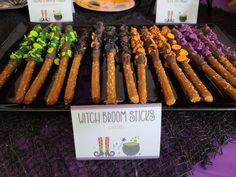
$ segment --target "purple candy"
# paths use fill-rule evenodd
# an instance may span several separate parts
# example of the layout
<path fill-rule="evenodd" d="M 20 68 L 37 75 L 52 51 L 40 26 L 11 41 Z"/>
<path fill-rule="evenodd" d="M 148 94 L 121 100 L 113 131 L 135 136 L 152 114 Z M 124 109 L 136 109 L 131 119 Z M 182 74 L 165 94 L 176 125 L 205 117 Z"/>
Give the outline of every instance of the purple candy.
<path fill-rule="evenodd" d="M 177 33 L 177 37 L 180 39 L 184 38 L 183 37 L 182 33 L 181 32 L 180 33 L 178 29 L 174 28 L 173 31 Z"/>
<path fill-rule="evenodd" d="M 193 33 L 189 35 L 189 39 L 190 38 L 194 40 L 198 40 L 197 35 L 194 33 Z"/>
<path fill-rule="evenodd" d="M 185 38 L 181 38 L 183 39 L 180 39 L 182 45 L 187 45 L 188 43 Z"/>
<path fill-rule="evenodd" d="M 206 47 L 202 49 L 202 53 L 204 57 L 206 57 L 211 54 L 211 53 L 208 47 Z"/>

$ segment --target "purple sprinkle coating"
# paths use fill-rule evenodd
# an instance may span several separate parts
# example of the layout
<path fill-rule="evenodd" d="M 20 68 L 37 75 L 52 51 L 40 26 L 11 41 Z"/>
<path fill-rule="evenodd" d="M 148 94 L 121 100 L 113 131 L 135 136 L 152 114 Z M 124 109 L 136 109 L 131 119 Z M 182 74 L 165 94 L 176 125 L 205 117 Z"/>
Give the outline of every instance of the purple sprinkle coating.
<path fill-rule="evenodd" d="M 235 51 L 232 51 L 230 47 L 226 46 L 226 45 L 219 41 L 217 36 L 213 31 L 208 25 L 205 25 L 201 30 L 203 31 L 205 36 L 212 41 L 213 41 L 212 43 L 217 47 L 220 54 L 224 56 L 225 56 L 230 59 L 230 60 L 233 64 L 235 67 L 236 61 L 236 56 Z"/>
<path fill-rule="evenodd" d="M 188 47 L 193 51 L 195 52 L 192 54 L 196 54 L 198 53 L 203 56 L 206 57 L 211 54 L 211 53 L 208 47 L 205 46 L 205 45 L 197 36 L 193 31 L 190 26 L 185 24 L 186 25 L 182 25 L 184 29 L 182 29 L 182 31 L 185 31 L 183 34 L 188 43 Z M 186 31 L 187 29 L 189 31 Z M 179 29 L 181 30 L 181 28 Z"/>

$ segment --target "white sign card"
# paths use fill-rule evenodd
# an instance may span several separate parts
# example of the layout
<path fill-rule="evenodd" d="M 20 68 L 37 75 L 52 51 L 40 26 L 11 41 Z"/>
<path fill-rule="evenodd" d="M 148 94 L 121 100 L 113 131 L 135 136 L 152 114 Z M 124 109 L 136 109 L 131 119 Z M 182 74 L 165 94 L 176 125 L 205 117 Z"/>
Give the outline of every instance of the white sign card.
<path fill-rule="evenodd" d="M 199 4 L 199 0 L 157 0 L 156 3 L 156 23 L 160 24 L 167 23 L 185 23 L 196 24 L 197 22 L 198 12 Z"/>
<path fill-rule="evenodd" d="M 73 9 L 73 2 L 70 0 L 28 0 L 28 6 L 30 18 L 31 23 L 32 22 L 43 22 L 47 23 L 54 22 L 72 22 L 73 20 L 73 13 L 72 15 Z"/>
<path fill-rule="evenodd" d="M 129 159 L 151 159 L 158 158 L 160 153 L 161 122 L 162 110 L 160 104 L 133 105 L 130 104 L 126 105 L 114 105 L 86 106 L 72 106 L 71 110 L 76 156 L 77 160 L 88 160 Z"/>

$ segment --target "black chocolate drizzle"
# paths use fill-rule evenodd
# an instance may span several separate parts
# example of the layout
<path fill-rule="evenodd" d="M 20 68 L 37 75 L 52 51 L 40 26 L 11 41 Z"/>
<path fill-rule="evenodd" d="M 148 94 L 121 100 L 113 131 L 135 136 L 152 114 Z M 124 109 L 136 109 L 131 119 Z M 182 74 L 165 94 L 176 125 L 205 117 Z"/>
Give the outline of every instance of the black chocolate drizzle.
<path fill-rule="evenodd" d="M 131 51 L 130 38 L 129 31 L 129 27 L 123 24 L 120 28 L 119 31 L 119 39 L 120 45 L 119 45 L 121 49 L 122 55 L 124 54 L 128 54 L 131 55 Z"/>
<path fill-rule="evenodd" d="M 90 36 L 90 32 L 84 31 L 81 37 L 79 37 L 79 39 L 77 43 L 75 43 L 75 45 L 73 47 L 74 51 L 78 53 L 78 54 L 82 54 L 82 56 L 85 52 L 85 48 L 87 48 L 88 44 L 88 43 L 90 39 L 89 34 Z"/>
<path fill-rule="evenodd" d="M 113 50 L 114 48 L 117 52 L 118 50 L 118 46 L 116 44 L 118 37 L 117 39 L 116 27 L 112 26 L 108 26 L 110 27 L 106 27 L 105 34 L 104 32 L 105 48 L 106 52 L 109 52 Z"/>
<path fill-rule="evenodd" d="M 95 26 L 94 24 L 95 33 L 94 31 L 95 35 L 94 44 L 93 49 L 96 50 L 100 50 L 102 46 L 102 43 L 103 33 L 105 29 L 105 27 L 103 23 L 104 22 L 99 21 Z"/>

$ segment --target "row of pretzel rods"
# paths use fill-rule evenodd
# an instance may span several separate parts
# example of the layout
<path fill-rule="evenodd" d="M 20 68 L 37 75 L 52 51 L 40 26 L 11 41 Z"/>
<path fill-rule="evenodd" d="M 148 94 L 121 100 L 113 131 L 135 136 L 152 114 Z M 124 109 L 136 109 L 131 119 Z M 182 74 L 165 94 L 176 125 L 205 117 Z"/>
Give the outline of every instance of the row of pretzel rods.
<path fill-rule="evenodd" d="M 146 73 L 147 59 L 150 57 L 163 93 L 166 104 L 170 106 L 176 102 L 172 87 L 162 64 L 159 53 L 165 58 L 165 66 L 169 68 L 173 73 L 178 81 L 182 89 L 190 101 L 194 103 L 202 100 L 206 102 L 213 102 L 213 96 L 196 74 L 189 63 L 190 59 L 212 80 L 219 89 L 227 94 L 232 99 L 236 102 L 236 71 L 235 67 L 228 61 L 226 57 L 222 56 L 213 45 L 209 43 L 202 33 L 197 30 L 195 32 L 199 38 L 211 49 L 213 54 L 207 56 L 205 61 L 197 54 L 180 40 L 178 29 L 171 30 L 165 25 L 161 30 L 155 25 L 149 28 L 142 27 L 139 34 L 137 28 L 131 27 L 130 32 L 127 26 L 122 25 L 119 30 L 119 40 L 121 48 L 121 58 L 126 86 L 127 91 L 129 98 L 132 103 L 141 103 L 143 104 L 147 102 L 147 82 Z M 102 22 L 98 22 L 92 35 L 92 41 L 91 45 L 92 51 L 92 66 L 91 89 L 91 94 L 93 102 L 97 104 L 101 101 L 100 88 L 100 62 L 103 44 L 103 35 L 106 35 L 105 42 L 107 69 L 107 95 L 106 104 L 117 104 L 116 87 L 116 82 L 115 59 L 117 54 L 116 37 L 116 27 L 105 27 Z M 46 79 L 58 51 L 59 43 L 46 55 L 44 62 L 34 81 L 30 84 L 31 80 L 37 61 L 33 57 L 37 54 L 43 53 L 44 47 L 44 43 L 51 37 L 46 37 L 50 27 L 47 27 L 42 30 L 35 28 L 39 35 L 35 42 L 30 42 L 30 45 L 36 46 L 35 43 L 40 44 L 40 48 L 33 49 L 22 76 L 16 95 L 16 103 L 31 104 L 36 98 Z M 57 103 L 64 83 L 70 56 L 69 52 L 74 41 L 64 40 L 70 38 L 73 32 L 72 26 L 67 26 L 66 33 L 60 47 L 61 59 L 52 87 L 46 100 L 47 105 L 53 105 Z M 64 101 L 67 106 L 73 101 L 80 64 L 88 45 L 88 33 L 84 33 L 79 41 L 79 48 L 75 51 L 65 90 Z M 17 60 L 11 60 L 0 74 L 0 86 L 2 87 L 13 72 L 17 66 Z M 134 60 L 137 70 L 137 90 L 132 67 L 131 54 L 134 53 Z M 61 38 L 61 28 L 54 28 L 53 35 L 50 40 Z M 214 68 L 212 69 L 208 64 L 208 63 Z"/>

